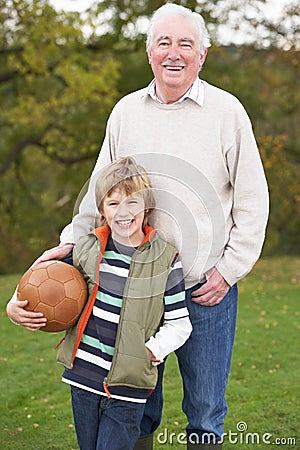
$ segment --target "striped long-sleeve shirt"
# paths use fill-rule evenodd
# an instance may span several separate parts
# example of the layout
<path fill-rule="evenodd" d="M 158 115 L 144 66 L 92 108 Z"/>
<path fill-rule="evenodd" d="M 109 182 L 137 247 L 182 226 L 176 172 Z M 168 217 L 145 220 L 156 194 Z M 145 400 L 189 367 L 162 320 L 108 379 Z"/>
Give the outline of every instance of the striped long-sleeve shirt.
<path fill-rule="evenodd" d="M 81 340 L 72 369 L 65 369 L 62 380 L 67 383 L 101 395 L 106 395 L 103 386 L 103 381 L 108 375 L 114 353 L 116 337 L 122 304 L 123 293 L 130 266 L 132 256 L 136 249 L 132 247 L 128 247 L 115 242 L 110 236 L 100 266 L 100 283 L 94 307 Z M 186 332 L 186 327 L 189 326 L 188 313 L 185 301 L 185 291 L 181 261 L 176 257 L 170 269 L 164 299 L 164 319 L 162 325 L 156 334 L 145 344 L 158 360 L 162 360 L 169 353 L 177 347 L 176 342 L 181 329 Z M 149 392 L 144 389 L 137 389 L 124 386 L 115 386 L 110 388 L 110 397 L 137 402 L 145 402 Z"/>

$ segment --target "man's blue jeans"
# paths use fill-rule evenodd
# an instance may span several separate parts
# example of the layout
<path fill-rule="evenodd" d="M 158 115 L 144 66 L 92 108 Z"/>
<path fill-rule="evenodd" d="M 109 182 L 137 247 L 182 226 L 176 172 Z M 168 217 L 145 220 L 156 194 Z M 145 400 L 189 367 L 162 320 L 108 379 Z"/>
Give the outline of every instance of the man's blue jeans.
<path fill-rule="evenodd" d="M 140 422 L 143 415 L 145 404 L 112 399 L 99 395 L 71 386 L 72 402 L 73 413 L 78 443 L 81 450 L 131 450 L 138 438 L 140 433 Z"/>
<path fill-rule="evenodd" d="M 187 341 L 176 353 L 183 382 L 184 395 L 182 407 L 188 421 L 187 434 L 191 442 L 201 443 L 214 442 L 221 438 L 224 431 L 224 421 L 227 411 L 227 404 L 225 398 L 225 392 L 229 374 L 236 324 L 238 294 L 236 285 L 231 288 L 220 304 L 210 307 L 202 306 L 191 301 L 191 293 L 199 287 L 198 285 L 186 291 L 186 298 L 193 329 L 192 333 Z M 157 386 L 147 401 L 141 427 L 141 435 L 146 435 L 154 432 L 160 423 L 163 403 L 162 386 L 162 379 L 164 367 L 161 363 L 159 367 L 159 378 Z"/>

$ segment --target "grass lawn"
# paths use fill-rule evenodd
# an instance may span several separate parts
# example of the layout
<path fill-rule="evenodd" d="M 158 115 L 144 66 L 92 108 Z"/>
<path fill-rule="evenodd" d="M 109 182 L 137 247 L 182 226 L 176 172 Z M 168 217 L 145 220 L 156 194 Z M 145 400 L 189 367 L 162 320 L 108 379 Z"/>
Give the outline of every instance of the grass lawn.
<path fill-rule="evenodd" d="M 225 426 L 224 449 L 282 448 L 287 449 L 300 449 L 299 410 L 299 338 L 300 258 L 283 258 L 261 259 L 248 277 L 239 284 L 240 299 L 237 331 L 230 378 L 227 393 L 229 409 Z M 0 448 L 4 450 L 40 450 L 57 449 L 64 450 L 77 449 L 70 402 L 69 388 L 59 380 L 63 369 L 56 364 L 54 346 L 63 334 L 54 334 L 41 332 L 31 333 L 24 329 L 11 324 L 5 313 L 5 305 L 19 279 L 18 274 L 0 277 L 0 420 Z M 185 449 L 184 433 L 186 421 L 181 411 L 181 384 L 175 356 L 168 357 L 164 383 L 165 403 L 163 421 L 156 435 L 155 449 Z"/>

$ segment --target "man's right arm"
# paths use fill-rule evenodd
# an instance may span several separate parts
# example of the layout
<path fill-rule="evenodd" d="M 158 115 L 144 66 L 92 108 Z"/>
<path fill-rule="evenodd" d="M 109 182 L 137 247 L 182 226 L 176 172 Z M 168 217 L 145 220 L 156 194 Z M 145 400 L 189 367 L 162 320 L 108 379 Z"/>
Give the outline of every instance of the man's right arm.
<path fill-rule="evenodd" d="M 79 238 L 98 226 L 99 216 L 95 198 L 95 182 L 103 168 L 112 162 L 109 149 L 108 139 L 105 138 L 90 179 L 87 191 L 80 204 L 78 212 L 73 218 L 72 222 L 65 227 L 61 233 L 59 245 L 45 251 L 33 264 L 34 265 L 44 261 L 52 260 L 56 259 L 61 260 L 65 258 L 73 247 L 75 243 Z M 24 308 L 27 305 L 17 299 L 17 287 L 7 306 L 7 313 L 13 323 L 22 325 L 26 328 L 32 331 L 40 328 L 44 323 L 44 318 L 36 315 L 40 313 L 26 312 Z"/>
<path fill-rule="evenodd" d="M 79 196 L 77 203 L 79 205 L 78 212 L 74 209 L 75 213 L 72 220 L 63 230 L 60 237 L 60 245 L 68 244 L 77 242 L 79 238 L 85 235 L 98 226 L 100 217 L 95 196 L 95 184 L 101 172 L 106 166 L 112 162 L 109 147 L 108 139 L 106 136 L 95 165 L 88 183 L 83 188 Z M 86 194 L 82 195 L 86 191 Z"/>

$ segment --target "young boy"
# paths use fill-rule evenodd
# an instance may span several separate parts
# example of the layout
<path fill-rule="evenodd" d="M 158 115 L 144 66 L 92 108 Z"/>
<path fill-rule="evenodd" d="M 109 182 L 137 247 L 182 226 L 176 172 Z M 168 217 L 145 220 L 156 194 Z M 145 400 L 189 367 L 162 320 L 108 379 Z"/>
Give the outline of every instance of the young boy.
<path fill-rule="evenodd" d="M 66 367 L 62 379 L 71 386 L 72 404 L 75 426 L 79 447 L 83 450 L 131 450 L 139 436 L 139 427 L 147 398 L 156 385 L 158 364 L 171 352 L 180 347 L 187 339 L 192 329 L 185 302 L 185 293 L 182 267 L 176 249 L 161 239 L 153 228 L 147 225 L 147 219 L 154 206 L 154 200 L 150 180 L 142 167 L 138 166 L 132 158 L 125 157 L 110 165 L 101 175 L 96 184 L 96 199 L 104 224 L 79 240 L 74 247 L 73 263 L 85 277 L 89 290 L 89 299 L 76 326 L 68 331 L 59 349 L 58 362 Z"/>

